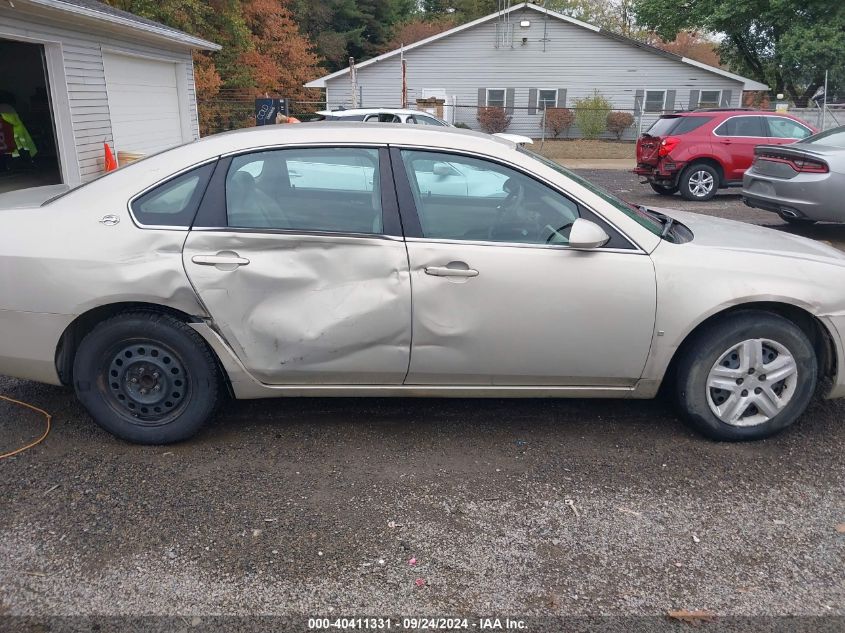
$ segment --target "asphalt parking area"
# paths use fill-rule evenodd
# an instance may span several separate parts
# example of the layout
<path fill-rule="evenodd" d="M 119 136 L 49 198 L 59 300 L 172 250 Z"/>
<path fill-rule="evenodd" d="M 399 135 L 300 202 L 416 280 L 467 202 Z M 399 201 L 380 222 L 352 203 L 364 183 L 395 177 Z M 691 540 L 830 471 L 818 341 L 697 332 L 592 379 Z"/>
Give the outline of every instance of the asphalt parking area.
<path fill-rule="evenodd" d="M 226 403 L 214 422 L 194 440 L 177 446 L 144 448 L 117 441 L 94 425 L 68 390 L 0 377 L 0 394 L 37 404 L 54 414 L 54 431 L 43 445 L 0 463 L 0 615 L 184 615 L 186 623 L 209 614 L 282 614 L 301 618 L 322 615 L 608 616 L 626 614 L 663 616 L 671 609 L 706 610 L 720 616 L 845 615 L 845 402 L 815 402 L 799 423 L 777 438 L 750 444 L 716 444 L 689 432 L 665 401 L 344 399 L 300 399 Z M 630 173 L 597 171 L 583 174 L 637 203 L 688 209 L 783 228 L 780 218 L 744 207 L 735 193 L 723 193 L 704 206 L 655 195 Z M 39 435 L 42 419 L 0 401 L 0 453 Z M 825 224 L 812 232 L 839 229 Z"/>

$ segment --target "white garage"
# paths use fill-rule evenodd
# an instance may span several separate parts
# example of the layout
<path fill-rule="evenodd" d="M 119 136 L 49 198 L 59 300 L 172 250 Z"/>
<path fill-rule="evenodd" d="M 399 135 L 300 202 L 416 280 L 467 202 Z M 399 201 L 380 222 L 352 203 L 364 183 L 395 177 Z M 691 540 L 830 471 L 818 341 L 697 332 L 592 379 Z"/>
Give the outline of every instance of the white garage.
<path fill-rule="evenodd" d="M 114 147 L 117 152 L 154 153 L 192 139 L 188 114 L 181 104 L 189 102 L 182 93 L 186 90 L 184 82 L 179 82 L 176 63 L 141 57 L 104 52 L 103 60 Z"/>
<path fill-rule="evenodd" d="M 194 50 L 220 50 L 218 45 L 164 25 L 115 8 L 97 0 L 0 0 L 0 61 L 0 115 L 8 119 L 0 124 L 0 192 L 45 185 L 74 186 L 103 174 L 105 142 L 117 153 L 150 154 L 200 137 L 194 82 L 193 55 Z"/>

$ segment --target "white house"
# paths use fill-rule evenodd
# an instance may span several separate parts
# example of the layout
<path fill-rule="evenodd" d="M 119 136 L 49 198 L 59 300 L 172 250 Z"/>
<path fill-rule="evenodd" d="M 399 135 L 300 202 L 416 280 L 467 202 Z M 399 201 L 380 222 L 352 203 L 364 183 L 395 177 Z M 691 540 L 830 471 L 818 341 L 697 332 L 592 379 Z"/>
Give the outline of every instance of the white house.
<path fill-rule="evenodd" d="M 419 98 L 438 97 L 446 101 L 445 116 L 452 122 L 478 127 L 476 117 L 479 106 L 504 106 L 513 117 L 509 131 L 537 136 L 544 107 L 572 107 L 575 100 L 599 91 L 619 110 L 629 111 L 639 116 L 644 106 L 646 124 L 661 112 L 700 107 L 740 107 L 743 90 L 769 90 L 766 85 L 619 35 L 526 1 L 415 43 L 357 64 L 354 81 L 347 68 L 310 82 L 305 86 L 325 89 L 328 108 L 353 105 L 352 93 L 357 91 L 358 105 L 366 107 L 397 107 L 402 105 L 402 57 L 406 64 L 407 95 L 410 106 Z"/>
<path fill-rule="evenodd" d="M 104 141 L 117 152 L 152 153 L 199 137 L 192 57 L 192 50 L 218 50 L 220 46 L 94 0 L 3 0 L 0 4 L 0 112 L 15 111 L 30 134 L 35 150 L 34 157 L 13 158 L 14 147 L 0 148 L 0 191 L 37 185 L 62 183 L 73 186 L 103 173 Z"/>

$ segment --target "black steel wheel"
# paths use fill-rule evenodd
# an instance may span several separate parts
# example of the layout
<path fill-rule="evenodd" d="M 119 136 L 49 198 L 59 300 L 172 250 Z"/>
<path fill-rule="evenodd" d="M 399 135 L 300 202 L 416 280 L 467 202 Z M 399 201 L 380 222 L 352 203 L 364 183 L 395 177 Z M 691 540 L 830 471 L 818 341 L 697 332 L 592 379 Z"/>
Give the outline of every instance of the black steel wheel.
<path fill-rule="evenodd" d="M 678 187 L 671 185 L 664 185 L 651 182 L 653 183 L 649 183 L 653 191 L 661 195 L 667 196 L 671 196 L 678 192 Z"/>
<path fill-rule="evenodd" d="M 116 316 L 97 325 L 82 341 L 74 361 L 74 385 L 78 397 L 98 424 L 115 435 L 132 442 L 144 444 L 165 444 L 186 439 L 196 433 L 212 414 L 218 399 L 219 378 L 214 358 L 202 338 L 188 325 L 168 315 L 149 312 L 134 312 Z"/>

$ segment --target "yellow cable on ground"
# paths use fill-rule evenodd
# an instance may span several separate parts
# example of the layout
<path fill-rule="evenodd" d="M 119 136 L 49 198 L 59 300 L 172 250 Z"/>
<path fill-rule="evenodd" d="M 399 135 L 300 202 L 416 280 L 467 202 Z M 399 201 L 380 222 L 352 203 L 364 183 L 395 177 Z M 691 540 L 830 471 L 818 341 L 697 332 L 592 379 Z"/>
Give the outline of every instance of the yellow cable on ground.
<path fill-rule="evenodd" d="M 35 411 L 44 415 L 46 419 L 46 428 L 42 436 L 33 442 L 16 450 L 4 454 L 0 454 L 0 459 L 7 458 L 21 453 L 41 443 L 48 435 L 51 429 L 51 421 L 52 417 L 50 414 L 43 410 L 30 404 L 23 402 L 4 396 L 0 395 L 0 399 Z"/>

